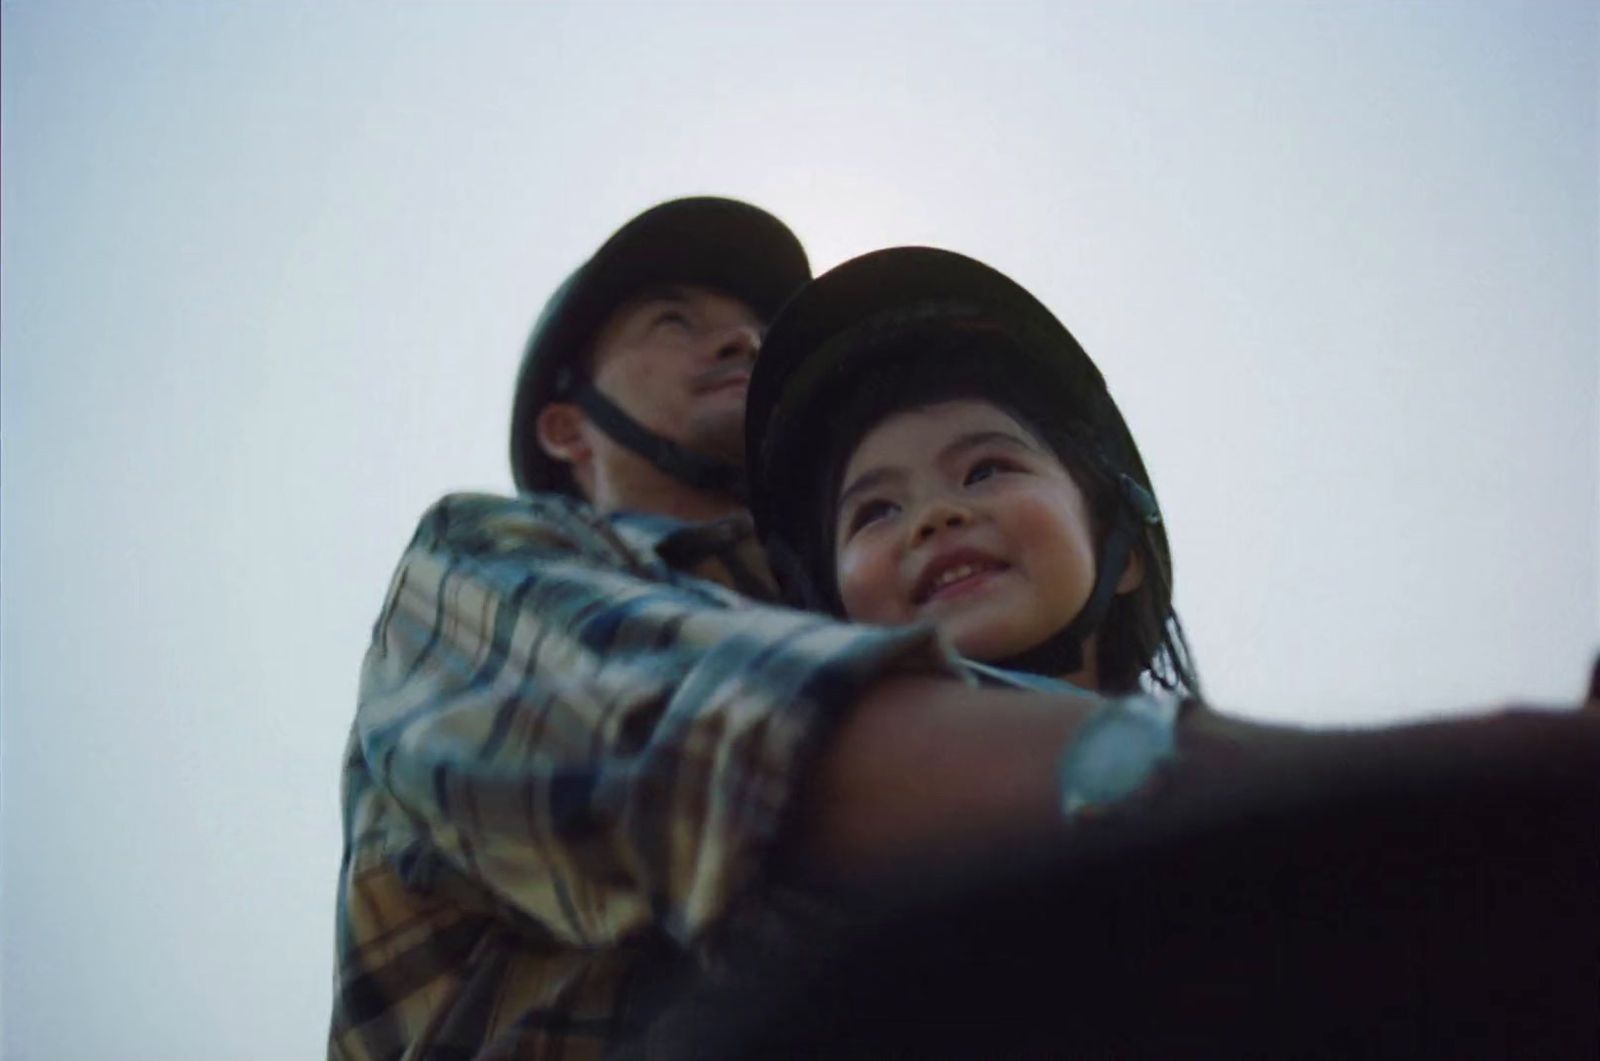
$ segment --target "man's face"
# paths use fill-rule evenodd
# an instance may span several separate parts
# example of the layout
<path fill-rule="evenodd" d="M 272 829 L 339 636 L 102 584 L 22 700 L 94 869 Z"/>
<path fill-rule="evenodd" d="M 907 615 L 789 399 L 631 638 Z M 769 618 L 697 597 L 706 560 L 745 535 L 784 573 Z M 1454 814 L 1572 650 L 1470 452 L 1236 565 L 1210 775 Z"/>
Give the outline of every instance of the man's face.
<path fill-rule="evenodd" d="M 764 326 L 753 310 L 735 298 L 704 288 L 675 285 L 648 290 L 620 305 L 596 335 L 590 369 L 595 386 L 647 429 L 692 451 L 736 464 L 743 464 L 743 427 L 747 385 Z"/>

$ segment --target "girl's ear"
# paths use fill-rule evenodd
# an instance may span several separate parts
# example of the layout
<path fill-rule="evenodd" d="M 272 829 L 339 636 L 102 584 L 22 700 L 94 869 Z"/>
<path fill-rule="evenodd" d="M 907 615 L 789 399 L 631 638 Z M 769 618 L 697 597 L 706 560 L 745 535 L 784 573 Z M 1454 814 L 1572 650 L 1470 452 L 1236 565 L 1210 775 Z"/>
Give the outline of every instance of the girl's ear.
<path fill-rule="evenodd" d="M 540 409 L 535 422 L 538 443 L 547 455 L 570 464 L 579 465 L 590 457 L 590 448 L 580 429 L 585 417 L 575 404 L 564 402 L 552 402 Z"/>
<path fill-rule="evenodd" d="M 1114 590 L 1118 596 L 1130 593 L 1140 588 L 1143 584 L 1145 573 L 1145 568 L 1142 549 L 1135 547 L 1129 551 L 1128 560 Z"/>

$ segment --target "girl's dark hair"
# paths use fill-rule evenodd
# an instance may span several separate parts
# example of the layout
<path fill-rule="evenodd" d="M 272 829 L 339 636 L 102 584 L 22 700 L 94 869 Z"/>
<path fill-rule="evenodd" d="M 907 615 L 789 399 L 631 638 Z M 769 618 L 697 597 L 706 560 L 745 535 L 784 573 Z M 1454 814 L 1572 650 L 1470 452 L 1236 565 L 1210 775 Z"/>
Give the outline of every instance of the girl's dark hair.
<path fill-rule="evenodd" d="M 871 366 L 855 373 L 829 397 L 834 413 L 821 459 L 810 467 L 807 512 L 816 514 L 811 527 L 796 528 L 800 569 L 785 579 L 797 603 L 843 615 L 834 566 L 837 501 L 846 464 L 865 435 L 891 414 L 948 401 L 976 398 L 1000 408 L 1046 444 L 1071 475 L 1089 504 L 1098 560 L 1107 532 L 1124 513 L 1119 478 L 1123 470 L 1092 426 L 1093 410 L 1062 408 L 1059 384 L 1040 378 L 1006 347 L 1007 340 L 993 332 L 975 335 L 933 330 L 901 336 L 873 353 Z M 1138 589 L 1114 597 L 1097 633 L 1097 667 L 1103 692 L 1135 692 L 1146 674 L 1154 685 L 1182 695 L 1199 696 L 1199 685 L 1183 629 L 1171 605 L 1171 574 L 1142 525 L 1133 546 L 1145 570 Z"/>

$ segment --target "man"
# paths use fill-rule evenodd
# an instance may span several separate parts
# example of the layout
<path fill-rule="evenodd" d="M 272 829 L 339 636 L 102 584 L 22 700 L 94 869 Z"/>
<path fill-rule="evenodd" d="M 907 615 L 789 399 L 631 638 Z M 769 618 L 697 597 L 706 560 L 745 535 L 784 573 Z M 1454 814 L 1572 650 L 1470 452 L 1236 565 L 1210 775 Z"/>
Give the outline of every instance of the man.
<path fill-rule="evenodd" d="M 971 687 L 931 629 L 858 627 L 761 603 L 772 585 L 741 501 L 739 430 L 744 378 L 764 324 L 809 273 L 803 249 L 780 221 L 744 203 L 697 198 L 660 205 L 625 224 L 555 293 L 530 338 L 513 410 L 512 465 L 522 497 L 448 496 L 426 513 L 396 572 L 373 632 L 344 769 L 344 832 L 330 1057 L 592 1057 L 648 1039 L 653 1020 L 707 967 L 792 868 L 857 872 L 1055 829 L 1062 820 L 1057 767 L 1094 705 L 1072 696 Z M 1236 761 L 1245 728 L 1196 712 L 1181 734 L 1185 762 Z M 1298 734 L 1249 738 L 1249 754 L 1291 764 L 1305 759 Z"/>

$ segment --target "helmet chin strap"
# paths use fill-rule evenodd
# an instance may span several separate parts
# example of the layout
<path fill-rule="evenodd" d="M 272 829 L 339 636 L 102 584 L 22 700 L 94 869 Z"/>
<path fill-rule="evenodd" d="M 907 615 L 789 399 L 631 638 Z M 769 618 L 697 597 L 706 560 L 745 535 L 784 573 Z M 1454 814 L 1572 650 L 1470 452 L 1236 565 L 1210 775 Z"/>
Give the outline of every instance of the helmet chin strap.
<path fill-rule="evenodd" d="M 747 499 L 744 471 L 738 466 L 693 452 L 645 428 L 604 395 L 587 380 L 581 380 L 571 389 L 570 396 L 597 427 L 613 440 L 642 458 L 664 474 L 692 488 L 728 495 L 742 502 Z"/>
<path fill-rule="evenodd" d="M 1096 581 L 1084 606 L 1065 626 L 1036 645 L 1005 659 L 992 661 L 991 666 L 1053 677 L 1075 673 L 1084 667 L 1083 643 L 1099 628 L 1114 597 L 1141 526 L 1158 523 L 1161 519 L 1153 496 L 1125 473 L 1118 475 L 1117 481 L 1121 498 L 1115 523 L 1107 535 L 1098 560 Z"/>

